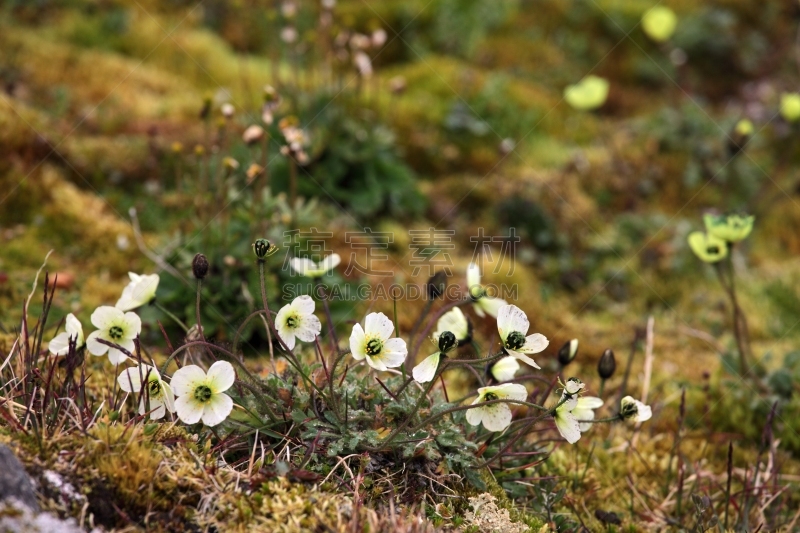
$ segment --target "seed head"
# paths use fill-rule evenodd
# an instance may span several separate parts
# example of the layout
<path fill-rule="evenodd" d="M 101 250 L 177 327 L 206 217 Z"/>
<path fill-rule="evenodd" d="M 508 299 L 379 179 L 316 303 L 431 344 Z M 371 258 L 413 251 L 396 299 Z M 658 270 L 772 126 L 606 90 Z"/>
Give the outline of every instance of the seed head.
<path fill-rule="evenodd" d="M 256 240 L 253 244 L 253 249 L 256 256 L 262 262 L 267 256 L 271 255 L 277 251 L 277 247 L 271 243 L 266 239 L 261 238 Z"/>
<path fill-rule="evenodd" d="M 457 340 L 455 336 L 451 331 L 445 331 L 440 334 L 438 341 L 438 345 L 440 353 L 446 353 L 453 348 L 457 344 Z"/>

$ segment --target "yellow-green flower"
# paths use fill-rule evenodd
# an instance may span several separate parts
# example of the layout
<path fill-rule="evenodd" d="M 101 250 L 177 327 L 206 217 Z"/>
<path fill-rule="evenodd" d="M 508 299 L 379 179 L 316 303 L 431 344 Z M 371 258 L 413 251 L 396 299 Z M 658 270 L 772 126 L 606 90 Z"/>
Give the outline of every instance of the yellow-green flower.
<path fill-rule="evenodd" d="M 785 93 L 781 95 L 780 104 L 780 115 L 788 122 L 796 122 L 800 117 L 800 94 L 796 93 Z"/>
<path fill-rule="evenodd" d="M 668 40 L 673 34 L 677 25 L 677 17 L 673 10 L 665 6 L 656 6 L 645 13 L 642 19 L 642 28 L 648 37 L 657 42 L 663 42 Z"/>
<path fill-rule="evenodd" d="M 751 136 L 754 131 L 754 127 L 753 122 L 748 119 L 742 119 L 735 125 L 735 133 L 742 136 Z"/>
<path fill-rule="evenodd" d="M 607 98 L 609 90 L 609 83 L 606 79 L 593 75 L 589 75 L 576 84 L 566 87 L 564 91 L 564 98 L 570 106 L 577 110 L 591 110 L 601 107 L 605 102 Z"/>
<path fill-rule="evenodd" d="M 702 261 L 710 263 L 718 262 L 726 257 L 728 252 L 728 247 L 726 241 L 705 232 L 698 231 L 691 233 L 688 237 L 688 243 L 693 251 Z"/>
<path fill-rule="evenodd" d="M 746 216 L 735 214 L 718 216 L 707 213 L 704 217 L 704 222 L 707 232 L 715 237 L 728 242 L 737 242 L 746 238 L 752 230 L 755 216 Z"/>

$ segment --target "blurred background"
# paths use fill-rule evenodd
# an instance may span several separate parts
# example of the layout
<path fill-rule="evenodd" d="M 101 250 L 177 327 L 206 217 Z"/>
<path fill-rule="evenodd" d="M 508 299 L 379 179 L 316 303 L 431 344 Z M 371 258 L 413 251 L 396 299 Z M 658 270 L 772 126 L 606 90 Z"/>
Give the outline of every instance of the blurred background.
<path fill-rule="evenodd" d="M 654 394 L 673 401 L 680 383 L 710 380 L 732 349 L 730 311 L 712 270 L 690 253 L 685 236 L 701 227 L 704 211 L 746 211 L 756 216 L 755 232 L 736 252 L 741 302 L 748 314 L 756 356 L 769 368 L 800 377 L 800 358 L 793 354 L 800 331 L 800 178 L 797 173 L 800 110 L 798 28 L 800 6 L 794 0 L 419 0 L 266 1 L 262 0 L 4 0 L 0 5 L 0 348 L 7 352 L 35 273 L 51 248 L 47 269 L 58 276 L 54 318 L 74 311 L 85 323 L 96 305 L 114 303 L 130 272 L 160 272 L 159 302 L 183 318 L 194 316 L 190 258 L 203 251 L 212 263 L 203 324 L 219 339 L 230 338 L 232 327 L 251 311 L 258 286 L 249 245 L 259 236 L 283 243 L 286 231 L 318 229 L 332 233 L 326 244 L 346 260 L 352 249 L 345 234 L 367 230 L 394 235 L 384 248 L 386 277 L 340 269 L 333 281 L 342 285 L 426 282 L 427 272 L 413 272 L 410 230 L 447 230 L 454 284 L 474 257 L 476 235 L 490 235 L 494 257 L 482 254 L 486 280 L 519 284 L 518 303 L 551 340 L 550 356 L 569 338 L 579 335 L 588 368 L 608 346 L 624 351 L 649 314 L 656 318 Z M 332 311 L 344 332 L 368 304 L 338 301 Z M 280 257 L 272 266 L 270 294 L 293 282 Z M 749 420 L 766 414 L 732 398 L 715 408 L 739 410 Z M 400 329 L 408 331 L 422 302 L 407 302 Z M 493 269 L 507 243 L 513 250 L 514 269 Z M 146 308 L 149 340 L 161 339 L 152 319 L 164 319 L 155 308 Z M 783 441 L 800 450 L 800 436 L 787 432 Z M 251 347 L 263 346 L 257 330 L 249 332 Z M 742 429 L 735 415 L 719 423 Z"/>

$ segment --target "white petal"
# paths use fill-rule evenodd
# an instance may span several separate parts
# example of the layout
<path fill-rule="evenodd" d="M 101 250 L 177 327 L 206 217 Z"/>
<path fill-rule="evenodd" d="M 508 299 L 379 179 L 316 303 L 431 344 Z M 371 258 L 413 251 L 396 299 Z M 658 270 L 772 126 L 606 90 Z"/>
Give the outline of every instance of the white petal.
<path fill-rule="evenodd" d="M 109 360 L 112 365 L 117 366 L 127 360 L 129 358 L 126 354 L 115 348 L 109 348 L 108 355 Z"/>
<path fill-rule="evenodd" d="M 384 341 L 383 346 L 383 351 L 386 352 L 402 354 L 404 357 L 408 352 L 406 342 L 402 339 L 398 337 L 394 337 Z"/>
<path fill-rule="evenodd" d="M 591 423 L 584 423 L 584 421 L 592 421 L 595 417 L 595 412 L 591 409 L 587 409 L 577 406 L 572 412 L 572 416 L 579 421 L 579 429 L 582 433 L 590 430 L 593 424 Z"/>
<path fill-rule="evenodd" d="M 207 426 L 214 426 L 224 421 L 230 413 L 233 407 L 233 402 L 231 398 L 225 394 L 214 394 L 205 405 L 205 409 L 202 417 L 203 423 Z"/>
<path fill-rule="evenodd" d="M 515 357 L 511 356 L 506 356 L 496 362 L 491 368 L 492 376 L 499 382 L 509 381 L 509 380 L 513 379 L 520 366 Z"/>
<path fill-rule="evenodd" d="M 466 418 L 467 422 L 471 425 L 476 426 L 480 425 L 483 416 L 483 412 L 485 408 L 481 407 L 474 407 L 466 411 Z M 472 405 L 480 404 L 482 402 L 482 398 L 479 394 L 479 397 L 474 401 L 473 401 Z"/>
<path fill-rule="evenodd" d="M 161 397 L 148 397 L 149 405 L 150 417 L 153 421 L 165 417 L 166 412 L 163 400 Z M 145 401 L 145 397 L 143 394 L 140 399 L 139 408 L 139 414 L 143 415 L 148 412 L 147 406 Z"/>
<path fill-rule="evenodd" d="M 136 367 L 131 367 L 124 370 L 118 375 L 117 382 L 122 390 L 128 393 L 139 393 L 142 387 L 142 380 L 146 379 L 147 369 L 138 366 Z"/>
<path fill-rule="evenodd" d="M 486 314 L 483 309 L 482 305 L 478 305 L 486 298 L 481 298 L 481 299 L 477 301 L 473 304 L 473 308 L 475 312 L 480 318 L 485 318 Z"/>
<path fill-rule="evenodd" d="M 60 333 L 53 338 L 48 344 L 48 348 L 51 353 L 55 355 L 66 355 L 69 350 L 69 342 L 70 334 L 66 331 Z"/>
<path fill-rule="evenodd" d="M 124 315 L 124 319 L 126 327 L 122 329 L 124 329 L 124 336 L 127 338 L 132 339 L 139 335 L 141 331 L 141 321 L 140 317 L 136 314 L 132 312 L 126 312 Z"/>
<path fill-rule="evenodd" d="M 389 352 L 384 350 L 382 353 L 375 357 L 371 357 L 373 363 L 379 360 L 386 368 L 395 368 L 401 366 L 405 361 L 407 354 L 404 352 Z"/>
<path fill-rule="evenodd" d="M 364 330 L 358 322 L 353 327 L 349 341 L 351 353 L 354 359 L 361 360 L 365 358 L 366 354 L 365 349 L 366 339 Z"/>
<path fill-rule="evenodd" d="M 388 368 L 383 359 L 381 355 L 376 357 L 366 356 L 366 359 L 369 366 L 376 370 L 380 371 L 384 371 Z"/>
<path fill-rule="evenodd" d="M 289 350 L 293 350 L 296 342 L 295 337 L 296 330 L 285 325 L 278 325 L 277 330 L 278 334 L 283 342 Z"/>
<path fill-rule="evenodd" d="M 467 279 L 467 288 L 470 294 L 473 294 L 473 291 L 476 290 L 482 289 L 481 285 L 481 280 L 480 269 L 477 264 L 472 263 L 468 266 L 466 275 Z"/>
<path fill-rule="evenodd" d="M 577 402 L 576 408 L 585 409 L 596 409 L 603 406 L 604 402 L 603 400 L 597 397 L 591 397 L 585 396 L 579 398 Z"/>
<path fill-rule="evenodd" d="M 321 333 L 321 323 L 318 317 L 314 315 L 308 315 L 301 318 L 299 327 L 295 330 L 295 335 L 303 341 L 306 342 L 314 342 L 315 338 Z"/>
<path fill-rule="evenodd" d="M 530 326 L 528 319 L 524 312 L 516 306 L 512 305 L 504 305 L 498 308 L 497 317 L 497 322 L 498 330 L 503 341 L 505 341 L 508 335 L 513 332 L 518 332 L 524 335 L 526 334 Z"/>
<path fill-rule="evenodd" d="M 179 396 L 175 401 L 175 406 L 176 412 L 180 420 L 187 424 L 194 424 L 198 422 L 203 415 L 206 405 L 194 399 L 193 394 Z"/>
<path fill-rule="evenodd" d="M 157 400 L 150 400 L 150 410 L 151 408 L 150 419 L 153 420 L 157 420 L 162 418 L 166 415 L 166 411 L 164 403 Z"/>
<path fill-rule="evenodd" d="M 175 412 L 175 397 L 171 388 L 170 385 L 162 381 L 161 384 L 162 392 L 164 403 L 167 409 L 171 412 Z"/>
<path fill-rule="evenodd" d="M 72 337 L 76 338 L 76 348 L 80 348 L 84 343 L 84 339 L 82 327 L 80 321 L 76 318 L 74 314 L 70 313 L 66 316 L 65 327 L 65 331 Z"/>
<path fill-rule="evenodd" d="M 365 324 L 365 333 L 371 336 L 376 336 L 383 340 L 389 339 L 393 333 L 394 327 L 392 322 L 384 313 L 371 313 L 366 317 Z"/>
<path fill-rule="evenodd" d="M 198 385 L 206 382 L 206 374 L 199 366 L 193 365 L 187 365 L 177 370 L 173 375 L 171 381 L 171 386 L 175 395 L 180 396 L 193 396 L 195 390 Z"/>
<path fill-rule="evenodd" d="M 639 401 L 640 404 L 638 408 L 637 421 L 642 422 L 649 420 L 652 416 L 652 410 L 650 406 L 643 404 Z"/>
<path fill-rule="evenodd" d="M 407 354 L 405 351 L 401 352 L 389 351 L 384 350 L 378 357 L 382 361 L 386 368 L 395 368 L 401 366 L 405 361 Z M 377 358 L 373 358 L 372 357 L 373 361 Z"/>
<path fill-rule="evenodd" d="M 306 295 L 302 295 L 295 298 L 291 304 L 292 308 L 298 311 L 303 315 L 310 315 L 314 313 L 315 307 L 315 302 L 310 296 Z"/>
<path fill-rule="evenodd" d="M 213 393 L 220 393 L 229 389 L 234 384 L 236 375 L 233 366 L 228 361 L 216 361 L 209 369 L 207 375 L 207 385 L 211 388 Z"/>
<path fill-rule="evenodd" d="M 574 395 L 585 388 L 585 384 L 576 378 L 571 378 L 567 380 L 564 388 L 565 392 L 571 395 Z"/>
<path fill-rule="evenodd" d="M 159 279 L 157 274 L 139 276 L 135 273 L 129 272 L 129 276 L 132 281 L 124 288 L 120 298 L 114 306 L 123 311 L 128 311 L 151 302 L 155 297 Z"/>
<path fill-rule="evenodd" d="M 341 262 L 341 258 L 339 254 L 333 253 L 325 258 L 322 262 L 322 267 L 326 273 L 336 268 Z"/>
<path fill-rule="evenodd" d="M 414 379 L 420 383 L 429 383 L 434 377 L 439 364 L 440 356 L 441 358 L 440 352 L 437 352 L 427 357 L 423 361 L 413 368 L 412 373 Z"/>
<path fill-rule="evenodd" d="M 508 305 L 504 299 L 491 297 L 486 296 L 482 298 L 475 303 L 479 307 L 491 316 L 497 318 L 499 311 L 503 306 Z"/>
<path fill-rule="evenodd" d="M 100 330 L 106 329 L 118 321 L 122 320 L 125 314 L 120 310 L 114 307 L 108 306 L 100 306 L 91 314 L 91 323 Z"/>
<path fill-rule="evenodd" d="M 535 333 L 526 337 L 525 343 L 518 351 L 525 354 L 534 354 L 539 353 L 546 349 L 549 344 L 549 340 L 543 335 L 539 333 Z"/>
<path fill-rule="evenodd" d="M 98 339 L 108 340 L 104 335 L 104 331 L 95 331 L 89 335 L 86 341 L 87 348 L 92 355 L 99 356 L 103 355 L 110 349 L 107 345 L 99 343 Z"/>
<path fill-rule="evenodd" d="M 305 258 L 298 258 L 296 257 L 291 259 L 291 266 L 297 274 L 302 275 L 306 275 L 307 272 L 311 271 L 316 270 L 316 264 L 309 259 Z"/>
<path fill-rule="evenodd" d="M 494 387 L 494 392 L 500 398 L 505 398 L 520 401 L 526 401 L 528 394 L 527 390 L 523 384 L 502 384 Z"/>
<path fill-rule="evenodd" d="M 560 434 L 571 444 L 573 444 L 579 440 L 581 436 L 580 427 L 576 418 L 569 412 L 559 409 L 556 414 L 555 419 L 556 426 Z"/>
<path fill-rule="evenodd" d="M 539 369 L 541 368 L 534 360 L 526 355 L 516 351 L 508 349 L 505 351 L 510 355 L 518 359 L 519 360 L 524 362 L 530 366 Z"/>
<path fill-rule="evenodd" d="M 559 401 L 560 405 L 558 408 L 559 411 L 572 412 L 577 405 L 578 398 L 574 396 L 569 397 L 565 401 L 566 394 L 562 393 L 561 400 Z"/>
<path fill-rule="evenodd" d="M 286 326 L 287 321 L 288 317 L 292 316 L 292 311 L 291 304 L 286 304 L 280 309 L 276 315 L 275 320 L 275 326 L 279 329 Z"/>
<path fill-rule="evenodd" d="M 485 428 L 490 431 L 501 431 L 505 429 L 510 425 L 512 418 L 512 413 L 510 407 L 506 404 L 501 403 L 495 404 L 483 408 L 483 414 L 482 421 Z"/>
<path fill-rule="evenodd" d="M 437 323 L 437 328 L 433 335 L 437 340 L 443 331 L 450 331 L 455 335 L 457 340 L 462 341 L 468 337 L 469 333 L 469 325 L 467 319 L 459 307 L 455 307 L 440 317 Z"/>

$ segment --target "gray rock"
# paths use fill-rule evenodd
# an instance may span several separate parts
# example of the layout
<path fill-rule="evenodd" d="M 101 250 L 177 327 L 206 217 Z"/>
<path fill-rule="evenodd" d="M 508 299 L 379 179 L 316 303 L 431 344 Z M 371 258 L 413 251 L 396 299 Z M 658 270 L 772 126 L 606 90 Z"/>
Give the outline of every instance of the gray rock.
<path fill-rule="evenodd" d="M 22 464 L 12 451 L 7 446 L 0 444 L 0 501 L 4 501 L 12 499 L 26 506 L 33 511 L 37 512 L 40 510 L 33 484 Z"/>
<path fill-rule="evenodd" d="M 0 502 L 0 532 L 5 533 L 83 533 L 83 529 L 71 518 L 64 520 L 50 513 L 45 512 L 37 513 L 13 498 Z"/>

